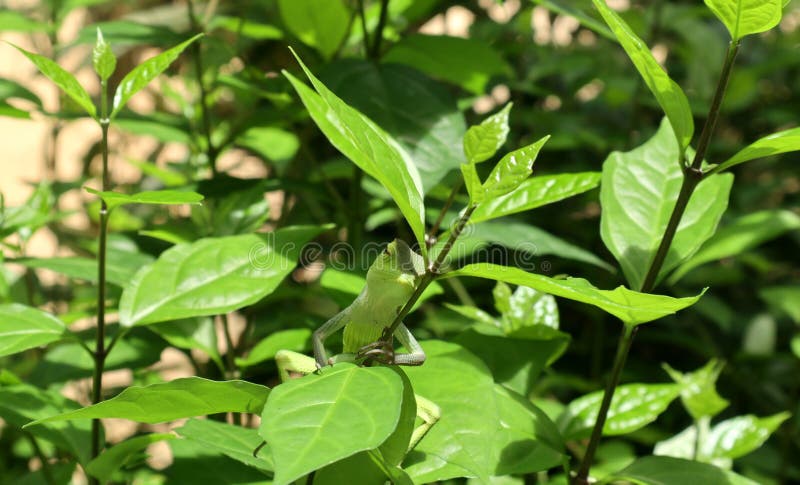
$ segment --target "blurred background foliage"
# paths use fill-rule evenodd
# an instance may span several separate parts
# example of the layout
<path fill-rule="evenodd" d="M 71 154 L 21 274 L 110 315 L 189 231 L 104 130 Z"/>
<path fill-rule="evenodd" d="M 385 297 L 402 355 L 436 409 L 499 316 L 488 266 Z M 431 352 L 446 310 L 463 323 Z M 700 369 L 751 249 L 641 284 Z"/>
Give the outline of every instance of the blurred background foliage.
<path fill-rule="evenodd" d="M 264 0 L 186 2 L 151 1 L 55 0 L 39 2 L 7 2 L 0 14 L 2 37 L 51 57 L 79 74 L 90 68 L 89 52 L 99 26 L 120 60 L 110 85 L 157 48 L 172 46 L 199 30 L 207 33 L 115 121 L 111 172 L 115 190 L 129 192 L 165 187 L 190 187 L 206 196 L 205 206 L 182 211 L 142 205 L 114 213 L 110 254 L 122 281 L 173 243 L 297 224 L 335 222 L 338 229 L 321 238 L 326 254 L 294 273 L 292 282 L 241 313 L 237 351 L 242 354 L 267 335 L 286 328 L 315 328 L 336 305 L 348 302 L 339 281 L 317 283 L 322 261 L 348 257 L 334 246 L 340 240 L 359 246 L 410 234 L 384 189 L 363 176 L 331 146 L 307 115 L 280 70 L 299 71 L 286 45 L 291 45 L 330 88 L 393 135 L 416 157 L 433 218 L 457 179 L 463 132 L 491 112 L 512 100 L 508 148 L 524 146 L 545 135 L 553 135 L 536 162 L 534 174 L 599 171 L 610 151 L 628 151 L 651 137 L 662 118 L 656 103 L 587 0 L 504 1 L 391 0 L 386 18 L 380 17 L 380 2 Z M 794 415 L 763 448 L 736 462 L 745 474 L 769 484 L 800 480 L 800 404 L 800 232 L 796 231 L 800 200 L 799 154 L 795 153 L 735 167 L 735 186 L 721 228 L 731 227 L 748 213 L 781 210 L 782 218 L 761 225 L 760 235 L 662 284 L 658 291 L 684 297 L 712 288 L 696 306 L 640 329 L 621 382 L 668 382 L 662 363 L 682 371 L 696 370 L 714 357 L 725 361 L 718 390 L 731 404 L 722 417 L 792 411 Z M 8 64 L 0 81 L 0 114 L 13 118 L 16 129 L 45 123 L 40 160 L 2 155 L 3 191 L 20 193 L 14 167 L 35 165 L 40 175 L 24 184 L 27 201 L 5 205 L 0 230 L 6 263 L 0 283 L 0 300 L 41 305 L 78 324 L 93 313 L 92 272 L 73 260 L 45 260 L 26 257 L 93 256 L 97 204 L 79 188 L 98 179 L 98 132 L 67 130 L 79 111 L 65 97 L 58 100 L 13 74 L 17 66 Z M 796 126 L 800 110 L 800 0 L 790 0 L 779 28 L 744 40 L 708 159 L 717 163 L 765 134 Z M 585 277 L 604 289 L 624 283 L 598 233 L 600 209 L 596 190 L 554 205 L 481 226 L 466 234 L 462 257 L 480 246 L 513 261 L 533 261 L 537 272 Z M 618 9 L 688 95 L 697 120 L 705 116 L 726 50 L 726 30 L 699 1 L 621 0 L 607 3 Z M 616 321 L 600 311 L 559 301 L 561 330 L 572 336 L 564 355 L 541 375 L 530 393 L 539 405 L 555 408 L 579 395 L 599 389 L 613 359 L 618 331 Z M 168 345 L 182 349 L 201 376 L 220 377 L 213 322 L 196 323 L 207 335 L 190 337 L 156 326 L 135 330 L 110 357 L 109 369 L 135 369 L 129 381 L 139 385 L 157 380 L 154 365 Z M 43 388 L 61 390 L 68 381 L 92 374 L 78 344 L 68 344 L 0 360 L 2 367 Z M 675 403 L 655 424 L 602 448 L 599 459 L 612 461 L 650 452 L 653 445 L 691 424 L 688 416 Z M 464 315 L 429 302 L 411 318 L 418 338 L 451 338 L 466 325 Z M 443 300 L 493 309 L 491 285 L 473 280 L 442 285 Z M 0 435 L 0 475 L 17 476 L 31 452 L 14 432 Z M 272 385 L 277 377 L 270 362 L 246 368 L 244 378 Z M 15 144 L 13 131 L 4 130 L 2 147 Z M 40 232 L 48 234 L 44 247 L 30 244 Z M 109 298 L 112 307 L 121 290 L 111 282 Z M 536 254 L 522 254 L 523 243 L 534 243 Z M 383 24 L 382 41 L 371 36 Z"/>

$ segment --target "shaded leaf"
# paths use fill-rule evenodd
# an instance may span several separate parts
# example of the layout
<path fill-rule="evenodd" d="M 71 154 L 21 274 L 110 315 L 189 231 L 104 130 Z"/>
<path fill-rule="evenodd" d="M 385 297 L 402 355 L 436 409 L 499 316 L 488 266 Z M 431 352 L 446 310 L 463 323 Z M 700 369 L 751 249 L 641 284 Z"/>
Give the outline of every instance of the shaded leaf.
<path fill-rule="evenodd" d="M 62 321 L 50 314 L 29 306 L 15 303 L 0 304 L 0 356 L 10 355 L 51 343 L 62 339 L 67 329 Z"/>
<path fill-rule="evenodd" d="M 683 263 L 669 278 L 670 283 L 674 283 L 691 270 L 701 265 L 709 262 L 739 255 L 765 242 L 780 236 L 786 232 L 800 228 L 800 216 L 786 210 L 767 210 L 746 215 L 717 231 L 711 238 L 707 240 L 694 256 Z"/>
<path fill-rule="evenodd" d="M 731 458 L 737 458 L 751 452 L 760 447 L 779 426 L 791 416 L 789 412 L 783 412 L 768 417 L 760 418 L 752 415 L 740 416 L 718 423 L 712 428 L 706 441 L 703 445 L 708 455 Z"/>
<path fill-rule="evenodd" d="M 635 66 L 643 80 L 655 97 L 668 119 L 682 153 L 689 145 L 693 136 L 694 126 L 692 114 L 688 100 L 679 85 L 675 83 L 658 63 L 647 46 L 631 29 L 620 16 L 606 5 L 605 0 L 593 0 L 594 4 Z"/>
<path fill-rule="evenodd" d="M 602 483 L 609 483 L 620 480 L 642 485 L 653 484 L 673 484 L 698 483 L 736 485 L 757 485 L 754 481 L 732 472 L 718 468 L 712 465 L 684 459 L 658 456 L 649 456 L 635 460 L 634 463 L 604 479 Z"/>
<path fill-rule="evenodd" d="M 236 365 L 241 368 L 249 367 L 274 358 L 276 353 L 280 350 L 289 350 L 297 352 L 303 352 L 311 348 L 311 338 L 312 330 L 304 328 L 291 329 L 283 330 L 272 333 L 257 343 L 245 358 L 236 358 Z"/>
<path fill-rule="evenodd" d="M 636 325 L 648 322 L 676 312 L 694 304 L 702 294 L 695 297 L 679 298 L 635 292 L 622 286 L 612 290 L 600 290 L 583 278 L 556 279 L 527 272 L 521 269 L 488 263 L 475 263 L 445 274 L 444 277 L 461 276 L 472 276 L 490 279 L 518 285 L 524 285 L 546 293 L 595 306 L 617 317 L 627 325 Z"/>
<path fill-rule="evenodd" d="M 220 370 L 225 368 L 218 350 L 216 329 L 212 317 L 197 317 L 149 325 L 147 328 L 162 337 L 171 345 L 178 348 L 189 350 L 196 349 L 201 350 L 207 354 Z"/>
<path fill-rule="evenodd" d="M 705 417 L 711 418 L 726 408 L 729 403 L 716 392 L 716 382 L 725 364 L 713 358 L 704 366 L 696 371 L 685 374 L 675 370 L 667 364 L 661 364 L 675 382 L 681 386 L 680 394 L 683 405 L 695 421 Z"/>
<path fill-rule="evenodd" d="M 259 433 L 271 446 L 275 467 L 275 483 L 279 485 L 290 483 L 312 471 L 362 451 L 376 448 L 391 435 L 398 423 L 403 391 L 403 381 L 391 369 L 384 367 L 362 368 L 352 364 L 339 364 L 324 368 L 320 374 L 311 374 L 282 384 L 273 391 L 264 408 Z"/>
<path fill-rule="evenodd" d="M 511 75 L 513 70 L 500 55 L 486 43 L 476 39 L 454 37 L 414 34 L 401 38 L 382 58 L 383 63 L 399 63 L 411 66 L 435 78 L 439 78 L 460 86 L 476 95 L 483 94 L 492 77 Z"/>
<path fill-rule="evenodd" d="M 256 429 L 233 425 L 211 420 L 190 419 L 181 427 L 176 429 L 177 433 L 189 440 L 194 442 L 208 450 L 218 452 L 247 465 L 266 471 L 273 471 L 274 467 L 270 451 L 267 446 L 263 447 L 255 458 L 252 453 L 263 442 Z"/>
<path fill-rule="evenodd" d="M 796 324 L 800 324 L 800 285 L 796 286 L 775 286 L 763 288 L 759 291 L 759 296 L 771 305 L 780 310 L 790 317 Z"/>
<path fill-rule="evenodd" d="M 189 377 L 152 385 L 128 387 L 115 397 L 81 409 L 36 420 L 25 425 L 26 428 L 44 423 L 67 420 L 105 418 L 121 418 L 144 423 L 154 423 L 170 421 L 182 418 L 226 412 L 253 413 L 260 413 L 269 393 L 269 388 L 243 381 L 214 381 L 198 377 Z"/>
<path fill-rule="evenodd" d="M 278 5 L 282 21 L 289 31 L 306 44 L 317 49 L 326 58 L 330 58 L 339 48 L 349 29 L 350 13 L 341 0 L 278 0 Z"/>
<path fill-rule="evenodd" d="M 219 485 L 262 485 L 269 483 L 267 475 L 263 472 L 219 453 L 216 449 L 211 449 L 204 444 L 187 439 L 169 441 L 173 457 L 173 461 L 170 467 L 161 472 L 166 475 L 166 483 L 185 483 L 198 484 L 205 483 Z"/>
<path fill-rule="evenodd" d="M 154 79 L 168 68 L 187 47 L 204 34 L 198 34 L 174 47 L 163 52 L 147 60 L 140 64 L 128 73 L 120 82 L 114 95 L 110 117 L 112 119 L 116 116 L 134 94 L 146 86 Z"/>
<path fill-rule="evenodd" d="M 115 473 L 124 467 L 131 456 L 143 450 L 151 444 L 162 441 L 176 439 L 175 435 L 167 433 L 153 433 L 130 438 L 107 449 L 101 454 L 92 460 L 86 467 L 86 472 L 90 475 L 98 479 L 102 483 L 109 481 Z"/>

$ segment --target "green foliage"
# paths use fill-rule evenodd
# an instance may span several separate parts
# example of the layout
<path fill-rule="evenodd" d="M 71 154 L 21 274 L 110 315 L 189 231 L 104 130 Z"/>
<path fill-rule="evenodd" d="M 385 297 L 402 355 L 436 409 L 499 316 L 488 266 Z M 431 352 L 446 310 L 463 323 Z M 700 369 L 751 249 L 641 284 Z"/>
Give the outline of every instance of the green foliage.
<path fill-rule="evenodd" d="M 35 69 L 32 78 L 12 64 L 0 77 L 0 113 L 9 128 L 0 200 L 0 474 L 3 482 L 60 484 L 86 477 L 93 483 L 515 484 L 528 483 L 792 483 L 800 479 L 796 396 L 800 394 L 800 305 L 796 153 L 799 149 L 796 0 L 631 1 L 629 7 L 598 0 L 511 2 L 446 2 L 438 0 L 255 0 L 251 2 L 121 2 L 65 0 L 1 10 L 0 28 Z M 378 321 L 398 316 L 423 347 L 427 360 L 418 367 L 340 364 L 285 381 L 284 351 L 309 353 L 318 343 L 317 328 L 356 298 L 370 298 Z M 415 246 L 427 268 L 405 306 L 381 305 L 381 295 L 364 295 L 367 269 L 395 237 Z M 171 464 L 157 469 L 146 459 L 156 443 L 171 448 Z M 362 351 L 388 359 L 386 344 Z M 39 138 L 33 143 L 14 136 L 16 127 Z"/>

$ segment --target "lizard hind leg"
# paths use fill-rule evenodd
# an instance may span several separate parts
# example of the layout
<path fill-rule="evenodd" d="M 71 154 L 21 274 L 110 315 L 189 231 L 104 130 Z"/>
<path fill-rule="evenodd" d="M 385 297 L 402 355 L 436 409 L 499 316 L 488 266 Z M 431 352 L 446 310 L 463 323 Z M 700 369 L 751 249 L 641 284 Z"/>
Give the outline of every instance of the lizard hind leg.
<path fill-rule="evenodd" d="M 415 394 L 417 406 L 417 416 L 423 421 L 412 433 L 411 439 L 408 448 L 408 452 L 412 451 L 422 439 L 441 417 L 441 411 L 438 405 L 431 401 L 421 396 Z"/>
<path fill-rule="evenodd" d="M 314 358 L 305 355 L 297 352 L 286 350 L 280 350 L 275 354 L 275 359 L 278 369 L 281 382 L 285 382 L 294 377 L 292 373 L 304 375 L 311 373 L 317 370 L 317 366 Z"/>

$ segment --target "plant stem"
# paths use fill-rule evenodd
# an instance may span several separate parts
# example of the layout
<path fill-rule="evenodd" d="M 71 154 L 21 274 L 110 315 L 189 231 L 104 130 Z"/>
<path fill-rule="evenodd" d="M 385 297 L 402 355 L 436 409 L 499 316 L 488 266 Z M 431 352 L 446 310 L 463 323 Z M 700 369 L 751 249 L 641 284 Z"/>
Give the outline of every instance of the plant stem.
<path fill-rule="evenodd" d="M 369 58 L 370 53 L 370 49 L 368 33 L 365 13 L 364 0 L 358 0 L 357 4 L 359 13 L 360 21 L 362 29 L 362 38 L 365 58 Z"/>
<path fill-rule="evenodd" d="M 694 191 L 703 178 L 702 164 L 719 115 L 722 102 L 730 77 L 739 46 L 739 42 L 731 42 L 728 49 L 722 71 L 699 139 L 696 153 L 691 166 L 683 166 L 683 181 L 674 207 L 655 255 L 639 291 L 649 293 L 654 289 L 657 279 L 684 213 Z M 612 369 L 612 375 L 605 388 L 602 403 L 587 448 L 577 475 L 571 482 L 576 485 L 583 485 L 588 483 L 589 472 L 600 440 L 610 404 L 638 327 L 625 326 Z"/>
<path fill-rule="evenodd" d="M 199 100 L 203 132 L 206 142 L 206 149 L 207 161 L 209 165 L 213 176 L 218 174 L 216 163 L 218 154 L 212 140 L 211 123 L 209 110 L 207 104 L 207 91 L 203 79 L 203 63 L 201 43 L 195 41 L 192 45 L 195 74 L 199 88 L 200 99 Z M 199 24 L 195 15 L 193 0 L 189 0 L 187 3 L 191 29 L 195 32 L 199 32 L 203 30 Z"/>
<path fill-rule="evenodd" d="M 477 206 L 470 203 L 451 232 L 449 237 L 441 251 L 438 253 L 437 257 L 429 267 L 414 292 L 395 318 L 390 326 L 386 327 L 383 332 L 382 339 L 388 341 L 403 320 L 410 312 L 414 305 L 428 286 L 439 274 L 440 269 L 456 240 L 457 240 Z"/>
<path fill-rule="evenodd" d="M 584 485 L 589 483 L 588 478 L 589 471 L 598 445 L 611 403 L 615 389 L 619 382 L 624 365 L 638 327 L 634 327 L 626 325 L 620 339 L 610 378 L 604 394 L 596 421 L 585 453 L 578 474 L 572 482 L 576 485 Z"/>
<path fill-rule="evenodd" d="M 463 185 L 463 180 L 460 180 L 453 188 L 450 193 L 435 222 L 425 237 L 425 244 L 429 250 L 437 241 L 437 235 L 441 226 L 441 225 L 457 194 Z"/>
<path fill-rule="evenodd" d="M 31 434 L 24 431 L 24 435 L 28 438 L 35 453 L 40 460 L 42 465 L 41 471 L 45 481 L 49 485 L 56 485 L 56 482 L 53 476 L 51 467 L 36 438 Z"/>
<path fill-rule="evenodd" d="M 378 24 L 374 34 L 374 38 L 370 55 L 370 58 L 374 59 L 378 59 L 380 55 L 380 49 L 382 41 L 383 32 L 388 18 L 388 8 L 389 0 L 381 0 L 381 6 Z"/>
<path fill-rule="evenodd" d="M 109 210 L 105 201 L 101 198 L 99 241 L 97 257 L 98 263 L 98 285 L 96 343 L 94 353 L 94 367 L 92 393 L 92 404 L 98 404 L 102 399 L 102 380 L 107 352 L 105 348 L 105 310 L 106 288 L 106 264 L 107 234 Z M 101 145 L 102 155 L 102 191 L 110 190 L 110 182 L 108 166 L 108 130 L 110 122 L 107 116 L 108 111 L 107 94 L 107 81 L 101 81 L 101 117 L 99 121 L 102 133 Z M 91 457 L 97 457 L 102 446 L 100 438 L 101 423 L 99 419 L 92 419 L 92 440 Z M 91 483 L 99 483 L 96 479 L 92 478 Z"/>

